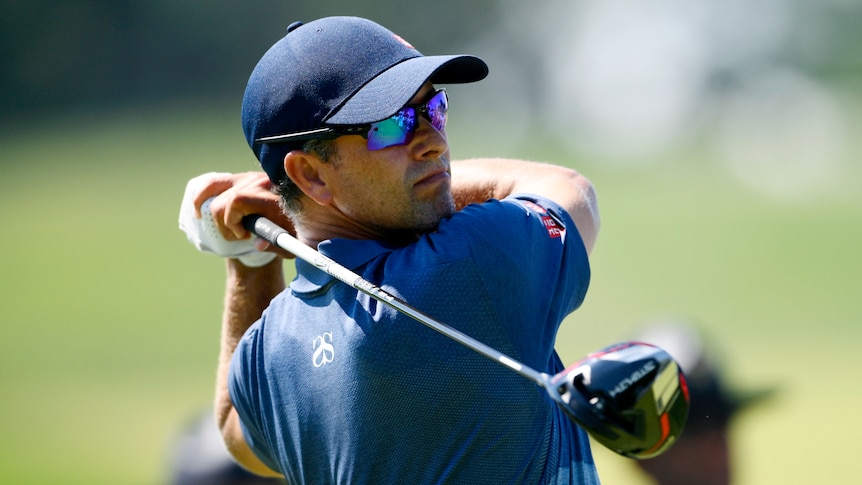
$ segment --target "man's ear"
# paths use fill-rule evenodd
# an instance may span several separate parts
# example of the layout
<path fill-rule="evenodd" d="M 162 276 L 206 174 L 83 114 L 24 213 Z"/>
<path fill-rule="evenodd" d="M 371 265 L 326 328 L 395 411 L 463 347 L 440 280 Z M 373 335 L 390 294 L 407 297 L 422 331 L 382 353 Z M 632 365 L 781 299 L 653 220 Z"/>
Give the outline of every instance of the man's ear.
<path fill-rule="evenodd" d="M 287 175 L 299 188 L 303 193 L 316 202 L 321 205 L 328 205 L 332 198 L 332 195 L 327 184 L 321 177 L 319 167 L 323 162 L 318 158 L 313 155 L 301 150 L 292 150 L 284 157 L 284 168 Z"/>

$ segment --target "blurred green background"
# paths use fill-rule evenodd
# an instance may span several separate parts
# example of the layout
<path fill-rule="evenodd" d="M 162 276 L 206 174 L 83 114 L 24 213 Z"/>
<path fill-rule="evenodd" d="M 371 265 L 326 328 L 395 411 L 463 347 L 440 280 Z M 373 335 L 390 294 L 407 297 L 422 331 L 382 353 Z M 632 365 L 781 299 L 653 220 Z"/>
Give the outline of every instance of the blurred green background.
<path fill-rule="evenodd" d="M 731 431 L 738 484 L 855 483 L 856 413 L 862 406 L 859 378 L 862 311 L 862 198 L 859 133 L 862 36 L 857 28 L 862 6 L 844 1 L 673 2 L 534 2 L 445 0 L 393 12 L 386 2 L 201 2 L 5 2 L 0 8 L 0 203 L 4 228 L 0 254 L 0 483 L 164 484 L 177 429 L 211 403 L 223 287 L 223 264 L 215 256 L 198 254 L 177 228 L 177 214 L 186 180 L 205 171 L 243 171 L 257 167 L 239 129 L 238 112 L 244 83 L 255 62 L 293 20 L 340 14 L 368 16 L 391 28 L 427 54 L 470 51 L 488 60 L 492 75 L 479 86 L 453 86 L 450 137 L 454 157 L 507 156 L 548 160 L 578 168 L 596 184 L 604 223 L 593 258 L 593 283 L 585 305 L 566 322 L 557 345 L 565 362 L 630 335 L 643 321 L 670 314 L 693 316 L 712 336 L 730 381 L 738 387 L 779 386 L 775 398 L 742 414 Z M 595 448 L 604 484 L 644 484 L 629 462 Z"/>

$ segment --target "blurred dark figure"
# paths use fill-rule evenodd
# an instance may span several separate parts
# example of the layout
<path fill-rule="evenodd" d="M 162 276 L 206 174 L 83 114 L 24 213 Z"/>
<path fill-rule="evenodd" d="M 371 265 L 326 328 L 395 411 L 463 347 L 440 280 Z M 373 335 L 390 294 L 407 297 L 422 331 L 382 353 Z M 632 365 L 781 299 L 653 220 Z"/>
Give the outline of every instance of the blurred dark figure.
<path fill-rule="evenodd" d="M 214 414 L 210 411 L 198 415 L 180 431 L 171 450 L 168 485 L 267 485 L 284 484 L 284 480 L 263 477 L 247 472 L 235 462 L 226 449 L 216 425 Z"/>
<path fill-rule="evenodd" d="M 653 478 L 657 485 L 729 485 L 733 479 L 729 437 L 729 425 L 739 411 L 773 393 L 774 388 L 745 391 L 730 389 L 723 380 L 714 353 L 709 352 L 709 347 L 697 326 L 682 320 L 666 320 L 646 326 L 634 339 L 659 346 L 676 359 L 686 376 L 691 398 L 691 405 L 688 423 L 680 438 L 667 452 L 653 459 L 636 461 L 638 467 Z"/>

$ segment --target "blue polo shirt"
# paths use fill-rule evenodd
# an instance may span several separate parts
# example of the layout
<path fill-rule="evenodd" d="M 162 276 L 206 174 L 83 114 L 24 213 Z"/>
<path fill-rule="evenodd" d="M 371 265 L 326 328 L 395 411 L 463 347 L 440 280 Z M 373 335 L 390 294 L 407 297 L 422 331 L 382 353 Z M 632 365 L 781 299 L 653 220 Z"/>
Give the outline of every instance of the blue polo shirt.
<path fill-rule="evenodd" d="M 293 484 L 555 483 L 598 484 L 598 479 L 586 433 L 571 422 L 538 385 L 340 282 L 307 263 L 297 259 L 297 276 L 246 333 L 234 353 L 229 381 L 230 397 L 240 416 L 246 440 L 261 460 Z M 406 246 L 394 247 L 378 241 L 336 239 L 321 243 L 318 250 L 421 311 L 544 373 L 555 374 L 565 368 L 553 347 L 560 322 L 583 302 L 590 276 L 586 250 L 570 216 L 555 203 L 532 195 L 521 195 L 469 206 L 441 222 L 437 230 Z"/>

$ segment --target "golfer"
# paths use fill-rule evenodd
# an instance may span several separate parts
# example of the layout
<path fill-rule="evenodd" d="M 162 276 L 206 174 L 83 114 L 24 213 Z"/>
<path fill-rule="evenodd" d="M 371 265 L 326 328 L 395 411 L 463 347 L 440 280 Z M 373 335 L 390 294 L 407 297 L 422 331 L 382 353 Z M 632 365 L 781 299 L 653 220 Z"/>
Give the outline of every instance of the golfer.
<path fill-rule="evenodd" d="M 446 131 L 449 101 L 444 84 L 478 82 L 488 74 L 484 61 L 470 55 L 423 56 L 404 39 L 372 21 L 350 17 L 334 17 L 290 25 L 288 33 L 264 54 L 250 76 L 241 108 L 244 133 L 264 172 L 205 174 L 190 181 L 186 196 L 198 218 L 204 203 L 213 216 L 215 230 L 224 241 L 255 245 L 243 254 L 214 251 L 229 258 L 216 397 L 216 419 L 228 449 L 242 466 L 261 475 L 283 476 L 289 484 L 559 483 L 594 484 L 599 483 L 587 437 L 537 385 L 342 283 L 307 262 L 296 260 L 296 277 L 286 286 L 282 270 L 283 252 L 251 238 L 240 222 L 245 215 L 261 214 L 279 223 L 303 242 L 431 316 L 540 371 L 553 375 L 565 369 L 553 346 L 562 321 L 584 302 L 590 279 L 589 257 L 600 223 L 592 184 L 575 170 L 554 165 L 505 159 L 451 161 Z"/>

